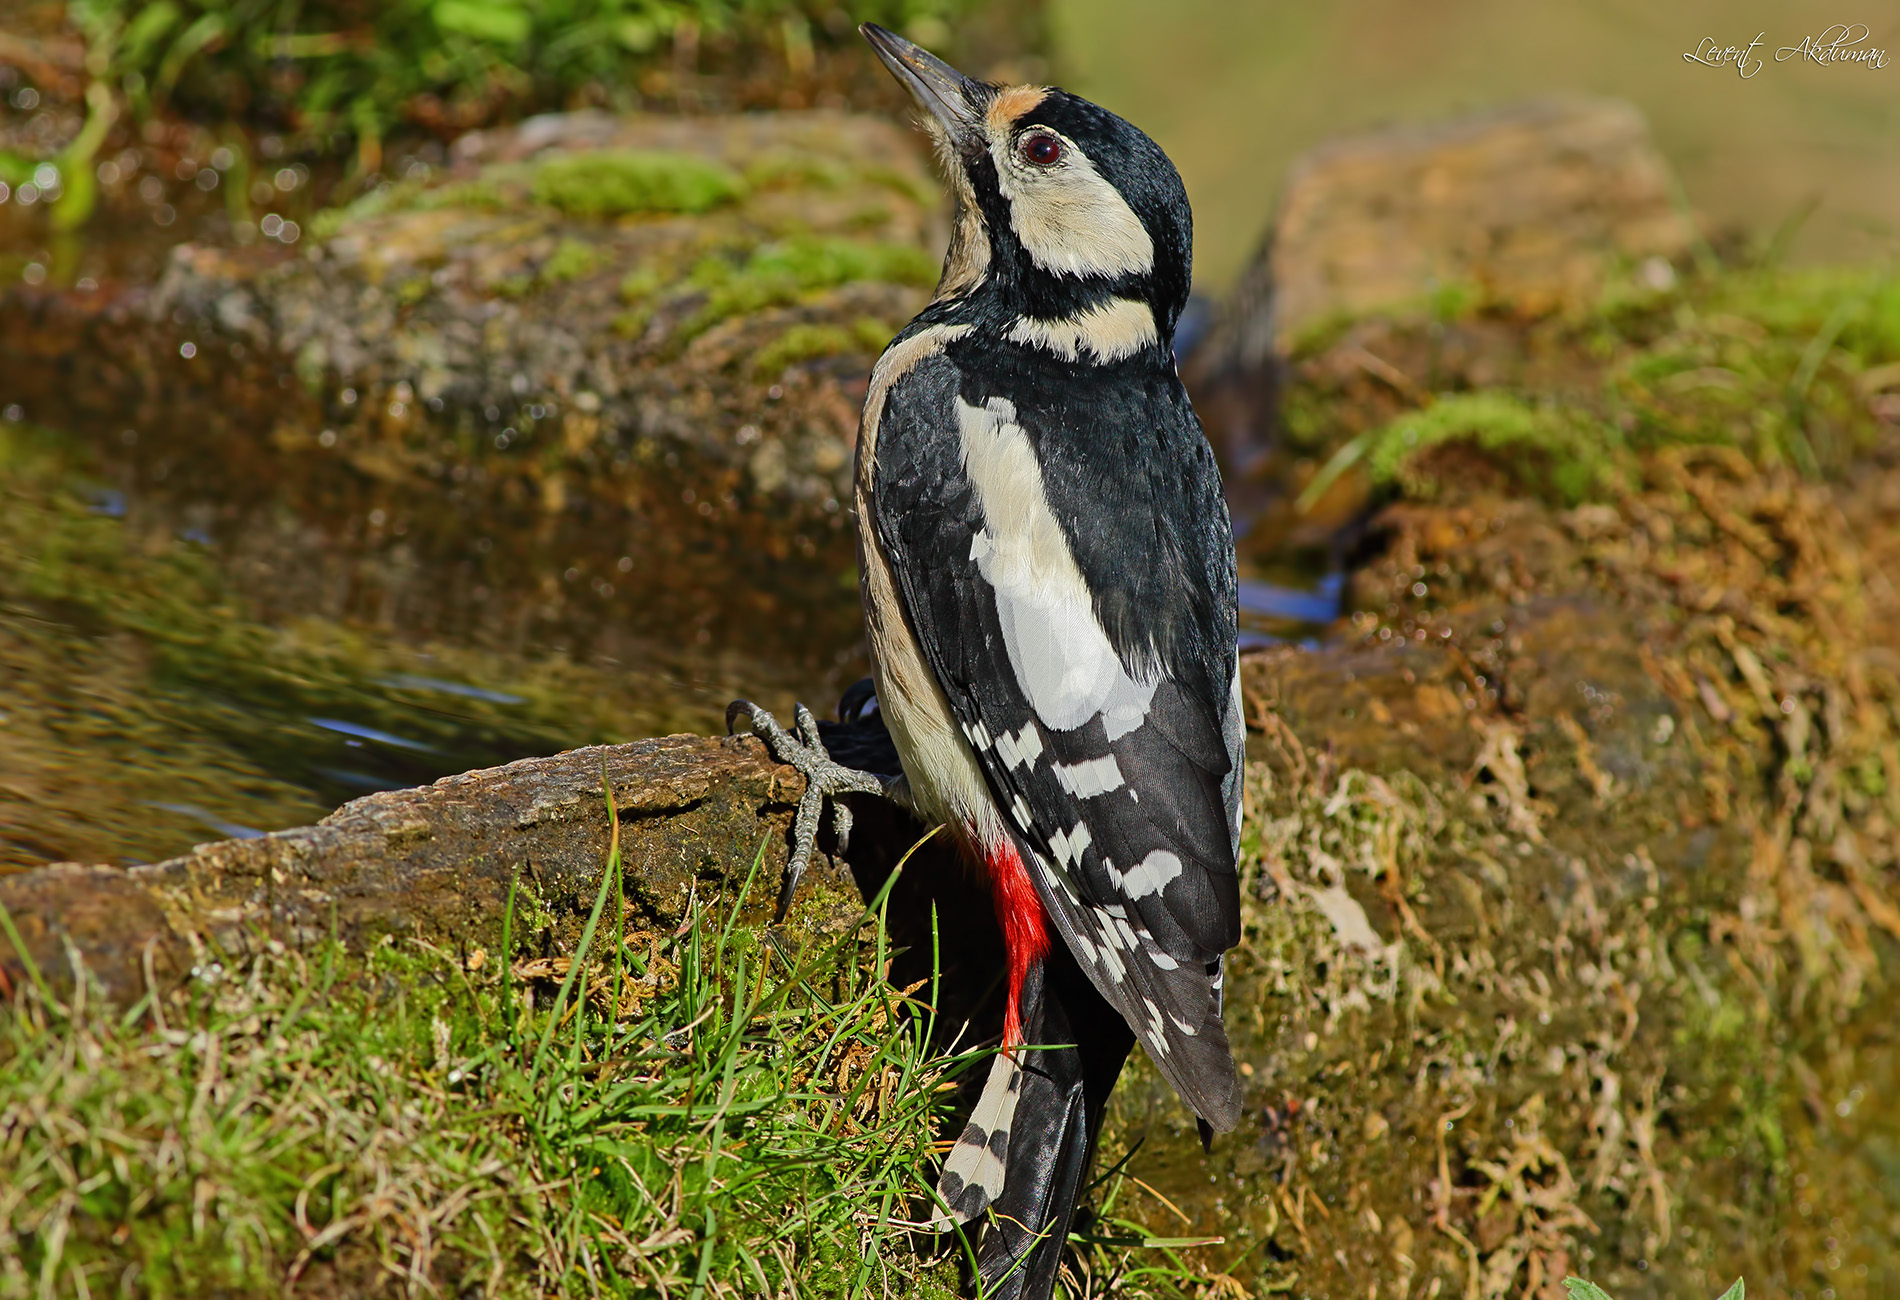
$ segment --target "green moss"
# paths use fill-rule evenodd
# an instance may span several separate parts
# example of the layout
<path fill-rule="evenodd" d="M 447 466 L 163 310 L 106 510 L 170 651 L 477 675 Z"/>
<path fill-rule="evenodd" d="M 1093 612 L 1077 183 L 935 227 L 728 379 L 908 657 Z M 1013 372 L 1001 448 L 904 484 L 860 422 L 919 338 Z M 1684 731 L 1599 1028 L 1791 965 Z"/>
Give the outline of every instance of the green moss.
<path fill-rule="evenodd" d="M 879 229 L 889 224 L 893 217 L 892 210 L 881 204 L 870 204 L 850 214 L 841 224 L 845 229 L 857 231 L 867 231 Z"/>
<path fill-rule="evenodd" d="M 563 239 L 541 268 L 541 280 L 547 284 L 562 284 L 582 278 L 591 273 L 605 261 L 605 256 L 597 247 L 589 243 L 569 237 Z"/>
<path fill-rule="evenodd" d="M 911 245 L 802 237 L 765 245 L 753 250 L 742 262 L 716 256 L 703 259 L 691 272 L 687 285 L 706 294 L 703 305 L 679 328 L 681 338 L 690 338 L 724 319 L 798 301 L 807 294 L 855 282 L 883 282 L 925 287 L 935 283 L 939 266 L 928 254 Z"/>
<path fill-rule="evenodd" d="M 499 169 L 492 169 L 483 176 L 467 181 L 453 182 L 425 190 L 417 196 L 413 206 L 424 210 L 456 207 L 499 212 L 508 205 L 508 195 L 503 182 L 509 173 Z"/>
<path fill-rule="evenodd" d="M 616 334 L 622 338 L 633 339 L 644 334 L 654 315 L 654 307 L 649 304 L 616 314 L 612 321 L 612 326 Z"/>
<path fill-rule="evenodd" d="M 308 223 L 309 235 L 318 240 L 327 240 L 341 233 L 350 225 L 393 211 L 398 211 L 413 203 L 424 190 L 419 183 L 407 182 L 402 184 L 379 187 L 345 205 L 324 209 L 312 215 Z"/>
<path fill-rule="evenodd" d="M 1856 381 L 1866 370 L 1900 359 L 1900 282 L 1887 273 L 1832 269 L 1722 274 L 1650 309 L 1610 319 L 1624 347 L 1609 376 L 1609 397 L 1627 414 L 1632 444 L 1642 448 L 1680 443 L 1727 444 L 1748 451 L 1763 463 L 1789 463 L 1811 476 L 1837 471 L 1868 445 L 1875 431 Z"/>
<path fill-rule="evenodd" d="M 803 154 L 781 153 L 769 155 L 748 165 L 743 176 L 748 185 L 755 190 L 801 188 L 807 187 L 833 189 L 840 187 L 851 179 L 851 170 L 838 160 Z"/>
<path fill-rule="evenodd" d="M 418 180 L 384 184 L 346 205 L 325 209 L 313 215 L 309 223 L 310 233 L 317 239 L 330 239 L 358 223 L 384 215 L 408 211 L 424 211 L 457 208 L 485 211 L 502 211 L 509 205 L 512 191 L 519 192 L 522 188 L 519 166 L 492 169 L 482 177 L 431 187 Z"/>
<path fill-rule="evenodd" d="M 1878 755 L 1864 755 L 1851 770 L 1851 778 L 1860 791 L 1870 797 L 1877 798 L 1885 794 L 1888 788 L 1882 762 Z"/>
<path fill-rule="evenodd" d="M 694 154 L 638 151 L 615 151 L 558 156 L 541 165 L 533 181 L 534 198 L 576 218 L 601 219 L 639 213 L 699 213 L 742 197 L 746 188 L 744 180 L 726 167 Z"/>
<path fill-rule="evenodd" d="M 867 182 L 887 188 L 917 203 L 931 207 L 941 199 L 934 182 L 909 171 L 890 166 L 873 164 L 859 168 L 858 175 Z"/>
<path fill-rule="evenodd" d="M 1568 1300 L 1613 1300 L 1601 1287 L 1593 1283 L 1576 1277 L 1571 1277 L 1564 1280 Z M 1739 1279 L 1716 1300 L 1745 1300 L 1745 1289 L 1743 1280 Z"/>
<path fill-rule="evenodd" d="M 499 297 L 516 299 L 525 298 L 533 289 L 536 283 L 533 276 L 523 273 L 518 273 L 504 276 L 490 283 L 489 289 Z"/>
<path fill-rule="evenodd" d="M 1428 498 L 1438 495 L 1444 486 L 1431 469 L 1429 451 L 1450 444 L 1467 444 L 1506 471 L 1522 486 L 1552 500 L 1571 505 L 1612 491 L 1626 480 L 1629 455 L 1619 432 L 1576 409 L 1530 405 L 1517 397 L 1496 391 L 1445 396 L 1427 407 L 1406 414 L 1347 443 L 1314 478 L 1305 495 L 1315 501 L 1340 474 L 1361 460 L 1374 483 L 1397 486 L 1409 496 Z"/>
<path fill-rule="evenodd" d="M 640 303 L 649 299 L 663 287 L 664 281 L 656 269 L 649 266 L 642 266 L 631 271 L 622 279 L 619 289 L 622 300 L 631 305 Z"/>
<path fill-rule="evenodd" d="M 1789 464 L 1811 478 L 1840 472 L 1880 436 L 1868 397 L 1893 385 L 1891 368 L 1900 364 L 1900 278 L 1885 270 L 1718 270 L 1662 289 L 1616 284 L 1585 315 L 1489 321 L 1483 330 L 1461 331 L 1455 348 L 1444 348 L 1441 331 L 1486 307 L 1455 287 L 1376 326 L 1344 313 L 1309 327 L 1294 345 L 1295 360 L 1327 353 L 1365 323 L 1375 354 L 1399 357 L 1406 400 L 1418 400 L 1417 388 L 1453 390 L 1432 404 L 1389 419 L 1389 396 L 1352 407 L 1352 388 L 1322 363 L 1319 382 L 1294 382 L 1281 403 L 1281 426 L 1291 447 L 1332 454 L 1300 498 L 1310 508 L 1346 470 L 1361 469 L 1373 482 L 1415 496 L 1432 496 L 1444 487 L 1432 470 L 1432 449 L 1457 442 L 1500 469 L 1514 484 L 1563 504 L 1617 493 L 1628 480 L 1632 453 L 1693 444 L 1734 446 L 1762 465 Z M 1535 374 L 1548 396 L 1536 406 L 1496 384 L 1496 374 Z M 1464 358 L 1441 370 L 1447 353 Z"/>
<path fill-rule="evenodd" d="M 1428 296 L 1426 305 L 1432 319 L 1442 322 L 1450 322 L 1468 319 L 1477 314 L 1485 305 L 1487 298 L 1482 286 L 1468 281 L 1454 280 L 1439 285 Z"/>
<path fill-rule="evenodd" d="M 1287 345 L 1288 355 L 1295 357 L 1313 356 L 1325 351 L 1336 343 L 1359 321 L 1372 317 L 1400 320 L 1430 321 L 1442 325 L 1471 319 L 1484 311 L 1491 301 L 1481 285 L 1465 280 L 1450 280 L 1437 285 L 1430 292 L 1386 304 L 1371 312 L 1337 309 L 1310 320 L 1296 330 Z"/>
<path fill-rule="evenodd" d="M 754 370 L 761 375 L 773 375 L 791 365 L 818 358 L 855 352 L 875 355 L 881 351 L 895 332 L 893 326 L 868 318 L 860 318 L 849 326 L 804 324 L 791 327 L 758 354 L 754 362 Z"/>

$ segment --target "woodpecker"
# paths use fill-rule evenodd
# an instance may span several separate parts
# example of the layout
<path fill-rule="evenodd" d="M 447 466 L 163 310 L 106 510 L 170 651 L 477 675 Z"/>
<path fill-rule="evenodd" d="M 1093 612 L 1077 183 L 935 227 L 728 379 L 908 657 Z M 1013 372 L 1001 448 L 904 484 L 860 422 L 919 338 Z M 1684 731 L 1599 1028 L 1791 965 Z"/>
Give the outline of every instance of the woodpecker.
<path fill-rule="evenodd" d="M 1157 144 L 1118 116 L 1060 89 L 974 80 L 892 32 L 868 23 L 860 31 L 918 103 L 956 202 L 951 240 L 935 297 L 883 352 L 869 383 L 857 448 L 854 499 L 875 701 L 903 771 L 862 772 L 833 762 L 802 705 L 793 735 L 745 700 L 728 710 L 807 776 L 781 912 L 811 851 L 823 799 L 850 792 L 883 793 L 953 832 L 990 892 L 1007 953 L 1003 1040 L 973 1114 L 940 1173 L 941 1225 L 984 1220 L 977 1259 L 986 1295 L 1048 1297 L 1109 1093 L 1136 1039 L 1200 1120 L 1204 1139 L 1236 1124 L 1241 1098 L 1222 1018 L 1222 957 L 1239 940 L 1238 860 L 1244 737 L 1237 659 L 1237 575 L 1231 528 L 1215 460 L 1175 368 L 1171 338 L 1190 289 L 1192 217 L 1180 176 Z"/>

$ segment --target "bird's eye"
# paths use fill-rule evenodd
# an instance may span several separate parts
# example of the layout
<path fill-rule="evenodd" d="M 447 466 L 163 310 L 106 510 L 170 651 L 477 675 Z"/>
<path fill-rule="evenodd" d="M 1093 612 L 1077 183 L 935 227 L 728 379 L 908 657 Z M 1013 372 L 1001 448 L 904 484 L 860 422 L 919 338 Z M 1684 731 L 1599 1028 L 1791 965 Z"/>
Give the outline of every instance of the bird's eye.
<path fill-rule="evenodd" d="M 1063 151 L 1060 139 L 1046 132 L 1031 132 L 1023 137 L 1019 145 L 1019 152 L 1026 161 L 1040 167 L 1050 167 L 1061 159 Z"/>

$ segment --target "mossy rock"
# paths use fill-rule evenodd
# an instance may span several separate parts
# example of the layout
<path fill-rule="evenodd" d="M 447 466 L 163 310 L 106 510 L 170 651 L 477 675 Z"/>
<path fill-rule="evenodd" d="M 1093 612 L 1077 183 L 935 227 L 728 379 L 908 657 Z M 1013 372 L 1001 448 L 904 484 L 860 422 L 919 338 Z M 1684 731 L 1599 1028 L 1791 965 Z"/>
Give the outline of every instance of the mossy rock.
<path fill-rule="evenodd" d="M 339 424 L 357 424 L 401 389 L 411 428 L 395 429 L 380 417 L 365 428 L 383 466 L 417 460 L 429 425 L 516 427 L 522 408 L 555 409 L 575 460 L 688 456 L 730 479 L 719 486 L 774 509 L 821 507 L 842 497 L 856 422 L 855 394 L 881 345 L 927 300 L 948 234 L 940 191 L 914 138 L 901 125 L 826 111 L 685 119 L 579 113 L 463 141 L 447 173 L 389 184 L 311 222 L 312 247 L 275 263 L 197 248 L 181 252 L 149 308 L 156 320 L 181 312 L 195 334 L 296 356 L 298 375 Z M 346 388 L 366 399 L 345 411 L 335 397 Z"/>
<path fill-rule="evenodd" d="M 742 197 L 746 187 L 741 177 L 723 166 L 692 154 L 631 151 L 607 151 L 555 157 L 542 165 L 534 175 L 533 197 L 572 217 L 600 219 L 643 213 L 700 213 Z"/>

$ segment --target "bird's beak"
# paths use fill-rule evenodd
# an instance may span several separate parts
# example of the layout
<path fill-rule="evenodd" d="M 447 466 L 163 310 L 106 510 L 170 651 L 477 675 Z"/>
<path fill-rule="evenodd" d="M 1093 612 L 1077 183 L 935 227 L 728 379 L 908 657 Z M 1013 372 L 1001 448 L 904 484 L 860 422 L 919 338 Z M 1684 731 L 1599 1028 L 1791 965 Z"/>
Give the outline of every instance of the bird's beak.
<path fill-rule="evenodd" d="M 888 69 L 943 129 L 958 149 L 976 147 L 981 138 L 978 103 L 982 97 L 968 92 L 987 88 L 983 83 L 974 81 L 915 44 L 876 24 L 865 23 L 858 29 Z"/>

